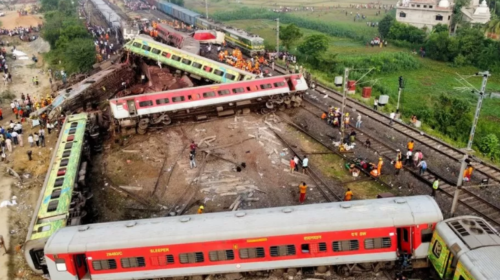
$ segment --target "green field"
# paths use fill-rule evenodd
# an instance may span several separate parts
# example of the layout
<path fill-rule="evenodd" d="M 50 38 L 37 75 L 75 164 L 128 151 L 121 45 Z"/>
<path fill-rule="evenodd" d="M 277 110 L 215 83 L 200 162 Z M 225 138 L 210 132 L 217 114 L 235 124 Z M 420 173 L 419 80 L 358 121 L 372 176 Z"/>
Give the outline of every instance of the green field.
<path fill-rule="evenodd" d="M 410 53 L 409 49 L 399 48 L 391 45 L 389 40 L 389 47 L 367 47 L 365 43 L 378 34 L 379 29 L 367 26 L 366 21 L 379 21 L 386 15 L 382 9 L 380 16 L 375 16 L 377 9 L 351 9 L 347 7 L 354 2 L 336 1 L 284 1 L 280 0 L 269 2 L 256 0 L 228 1 L 221 0 L 219 1 L 209 0 L 209 13 L 224 12 L 240 9 L 244 7 L 274 9 L 280 6 L 316 6 L 315 12 L 305 11 L 292 12 L 288 14 L 315 22 L 329 23 L 331 27 L 355 33 L 365 39 L 354 39 L 329 36 L 330 42 L 328 52 L 332 54 L 338 54 L 339 60 L 353 58 L 370 57 L 374 55 L 392 52 L 403 52 Z M 389 89 L 390 103 L 384 110 L 388 112 L 395 108 L 397 97 L 398 77 L 402 75 L 405 79 L 406 86 L 401 98 L 401 108 L 403 112 L 407 111 L 417 112 L 421 109 L 429 109 L 437 105 L 436 97 L 445 93 L 465 99 L 469 102 L 473 111 L 478 98 L 468 90 L 458 90 L 462 85 L 457 81 L 458 75 L 470 76 L 480 70 L 473 67 L 454 67 L 449 64 L 415 56 L 421 64 L 420 69 L 397 72 L 379 73 L 373 74 L 364 80 L 363 86 L 381 85 Z M 236 27 L 263 37 L 269 45 L 276 45 L 276 22 L 268 19 L 226 20 L 225 24 Z M 500 98 L 487 98 L 483 104 L 480 124 L 495 125 L 500 122 Z M 500 76 L 493 74 L 488 81 L 487 92 L 500 92 Z M 186 7 L 204 13 L 204 0 L 186 0 Z M 453 139 L 447 139 L 424 123 L 423 130 L 429 133 L 440 137 L 454 144 L 458 144 Z M 320 81 L 331 84 L 334 77 L 313 71 L 313 73 Z M 467 81 L 479 89 L 481 82 L 481 78 L 468 77 Z M 368 17 L 362 22 L 354 22 L 351 10 L 354 14 L 359 13 Z M 301 28 L 305 36 L 321 32 Z M 341 4 L 343 8 L 333 9 L 327 9 L 323 7 Z M 369 105 L 373 104 L 373 98 L 365 101 Z M 394 1 L 383 1 L 382 3 L 394 4 Z M 374 90 L 372 97 L 381 94 Z M 367 3 L 370 1 L 358 1 L 358 3 Z M 357 99 L 362 100 L 358 93 Z M 276 12 L 276 17 L 282 15 Z M 346 17 L 345 10 L 349 13 Z M 296 51 L 296 46 L 291 51 Z"/>

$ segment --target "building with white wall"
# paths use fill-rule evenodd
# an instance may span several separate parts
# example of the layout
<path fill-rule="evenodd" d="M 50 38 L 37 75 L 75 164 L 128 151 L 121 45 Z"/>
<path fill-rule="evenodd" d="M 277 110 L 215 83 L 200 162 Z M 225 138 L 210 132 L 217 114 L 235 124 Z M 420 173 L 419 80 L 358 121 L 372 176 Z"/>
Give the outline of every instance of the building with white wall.
<path fill-rule="evenodd" d="M 491 18 L 491 14 L 488 6 L 486 2 L 487 1 L 483 0 L 480 5 L 480 0 L 471 0 L 470 5 L 467 7 L 463 7 L 462 6 L 461 11 L 463 15 L 463 19 L 468 22 L 473 23 L 483 24 L 487 23 L 490 19 Z"/>
<path fill-rule="evenodd" d="M 436 25 L 441 23 L 442 24 L 450 25 L 453 11 L 453 6 L 451 2 L 447 0 L 401 0 L 397 3 L 396 18 L 397 22 L 407 23 L 419 28 L 427 27 L 431 29 Z"/>

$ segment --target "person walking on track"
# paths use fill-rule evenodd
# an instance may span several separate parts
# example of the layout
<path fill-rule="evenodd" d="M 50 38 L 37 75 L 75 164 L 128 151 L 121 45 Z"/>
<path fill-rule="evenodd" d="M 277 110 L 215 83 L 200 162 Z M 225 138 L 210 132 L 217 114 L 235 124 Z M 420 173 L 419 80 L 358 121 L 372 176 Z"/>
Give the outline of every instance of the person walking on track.
<path fill-rule="evenodd" d="M 302 161 L 302 171 L 304 175 L 305 173 L 308 168 L 308 162 L 309 160 L 307 156 L 304 156 L 303 160 Z"/>
<path fill-rule="evenodd" d="M 305 200 L 306 196 L 307 186 L 305 182 L 302 182 L 299 186 L 299 192 L 300 194 L 299 199 L 299 203 L 302 204 Z"/>
<path fill-rule="evenodd" d="M 383 164 L 383 160 L 381 156 L 379 159 L 379 161 L 377 167 L 377 171 L 379 177 L 381 175 L 381 171 Z"/>
<path fill-rule="evenodd" d="M 439 186 L 439 182 L 438 178 L 435 178 L 432 185 L 432 192 L 431 196 L 434 197 L 435 197 L 436 193 L 437 189 L 438 191 Z"/>
<path fill-rule="evenodd" d="M 293 173 L 295 169 L 295 162 L 294 158 L 291 158 L 290 161 L 290 172 Z"/>
<path fill-rule="evenodd" d="M 353 192 L 349 189 L 351 188 L 348 188 L 344 195 L 344 201 L 351 201 L 353 194 Z"/>

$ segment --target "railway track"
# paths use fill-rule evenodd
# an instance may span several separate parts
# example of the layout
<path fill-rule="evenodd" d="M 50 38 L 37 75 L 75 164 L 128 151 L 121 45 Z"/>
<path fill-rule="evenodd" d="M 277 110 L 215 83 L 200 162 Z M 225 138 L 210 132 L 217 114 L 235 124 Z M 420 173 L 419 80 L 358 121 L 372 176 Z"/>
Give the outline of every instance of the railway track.
<path fill-rule="evenodd" d="M 500 229 L 500 208 L 494 205 L 470 191 L 466 189 L 462 189 L 458 202 L 477 215 L 482 217 L 493 223 L 497 230 Z M 440 182 L 439 191 L 441 193 L 449 198 L 453 199 L 456 187 L 455 187 L 454 183 L 439 175 L 430 168 L 422 175 L 410 166 L 404 166 L 403 168 L 431 188 L 434 178 L 439 178 Z M 377 154 L 391 161 L 395 159 L 396 152 L 395 148 L 379 140 L 365 131 L 358 129 L 353 126 L 349 127 L 359 132 L 356 137 L 356 142 L 360 145 L 362 145 L 368 137 L 372 143 L 370 149 L 377 152 Z M 314 112 L 305 108 L 303 108 L 319 119 L 321 118 Z M 308 103 L 317 108 L 323 110 L 319 105 L 309 102 Z"/>
<path fill-rule="evenodd" d="M 348 97 L 346 100 L 346 108 L 360 113 L 365 116 L 377 121 L 381 124 L 391 128 L 399 133 L 408 137 L 436 152 L 457 162 L 460 162 L 465 154 L 464 152 L 436 138 L 426 134 L 423 134 L 415 128 L 400 122 L 394 122 L 392 126 L 389 125 L 390 117 L 384 114 L 374 110 L 362 103 Z M 496 183 L 500 183 L 500 168 L 492 165 L 477 158 L 473 157 L 471 163 L 475 170 Z M 316 91 L 327 94 L 329 98 L 341 104 L 342 104 L 342 94 L 339 92 L 320 83 L 316 83 Z M 285 69 L 279 66 L 275 65 L 276 72 L 287 73 Z"/>

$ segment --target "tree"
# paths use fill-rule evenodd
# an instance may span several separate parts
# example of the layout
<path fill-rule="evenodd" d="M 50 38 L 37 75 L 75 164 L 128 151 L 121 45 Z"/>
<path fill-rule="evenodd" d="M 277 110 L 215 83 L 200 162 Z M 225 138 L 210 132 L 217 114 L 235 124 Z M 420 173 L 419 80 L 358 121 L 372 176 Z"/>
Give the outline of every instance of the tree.
<path fill-rule="evenodd" d="M 444 32 L 448 32 L 449 28 L 448 30 L 448 25 L 439 23 L 440 24 L 435 25 L 432 30 L 432 32 L 437 33 Z"/>
<path fill-rule="evenodd" d="M 483 137 L 482 137 L 478 144 L 479 149 L 483 154 L 488 156 L 491 160 L 497 159 L 500 153 L 499 146 L 499 140 L 495 134 L 489 134 Z"/>
<path fill-rule="evenodd" d="M 59 2 L 59 0 L 41 0 L 41 9 L 46 12 L 49 11 L 57 10 Z"/>
<path fill-rule="evenodd" d="M 430 35 L 425 44 L 426 53 L 430 58 L 446 62 L 453 61 L 458 53 L 458 49 L 456 49 L 456 38 L 450 37 L 448 31 L 447 30 L 437 33 L 435 32 Z"/>
<path fill-rule="evenodd" d="M 279 39 L 280 39 L 288 51 L 290 51 L 292 45 L 298 41 L 303 35 L 303 34 L 299 28 L 294 24 L 289 24 L 289 25 L 283 28 L 280 27 Z"/>
<path fill-rule="evenodd" d="M 386 38 L 388 35 L 391 27 L 395 20 L 394 17 L 390 15 L 386 15 L 379 23 L 378 28 L 380 34 L 382 38 Z"/>
<path fill-rule="evenodd" d="M 467 100 L 444 94 L 443 94 L 438 97 L 436 108 L 433 113 L 434 118 L 432 120 L 436 129 L 455 140 L 463 142 L 468 138 L 468 134 L 472 123 L 472 115 L 470 111 L 470 106 Z"/>
<path fill-rule="evenodd" d="M 426 36 L 425 30 L 420 29 L 410 25 L 398 22 L 394 22 L 390 28 L 389 32 L 388 37 L 392 39 L 400 40 L 418 44 L 423 43 Z"/>
<path fill-rule="evenodd" d="M 96 60 L 95 57 L 95 47 L 91 39 L 78 38 L 71 41 L 71 43 L 66 46 L 63 53 L 64 57 L 63 59 L 67 72 L 71 73 L 76 72 L 85 72 L 92 69 L 92 67 Z"/>
<path fill-rule="evenodd" d="M 500 18 L 498 17 L 494 17 L 496 18 L 492 18 L 484 27 L 485 33 L 500 35 Z"/>
<path fill-rule="evenodd" d="M 481 30 L 477 28 L 467 27 L 464 26 L 459 29 L 457 35 L 459 42 L 460 48 L 460 52 L 466 59 L 468 63 L 472 64 L 476 61 L 475 57 L 477 53 L 481 51 L 484 47 L 484 34 Z"/>
<path fill-rule="evenodd" d="M 320 34 L 314 34 L 316 35 L 311 35 L 305 38 L 303 42 L 298 47 L 299 51 L 306 56 L 306 61 L 310 58 L 314 66 L 318 66 L 318 63 L 320 58 L 328 48 L 329 44 L 329 40 L 327 36 Z"/>
<path fill-rule="evenodd" d="M 184 6 L 184 0 L 171 0 L 172 3 L 180 6 Z"/>

